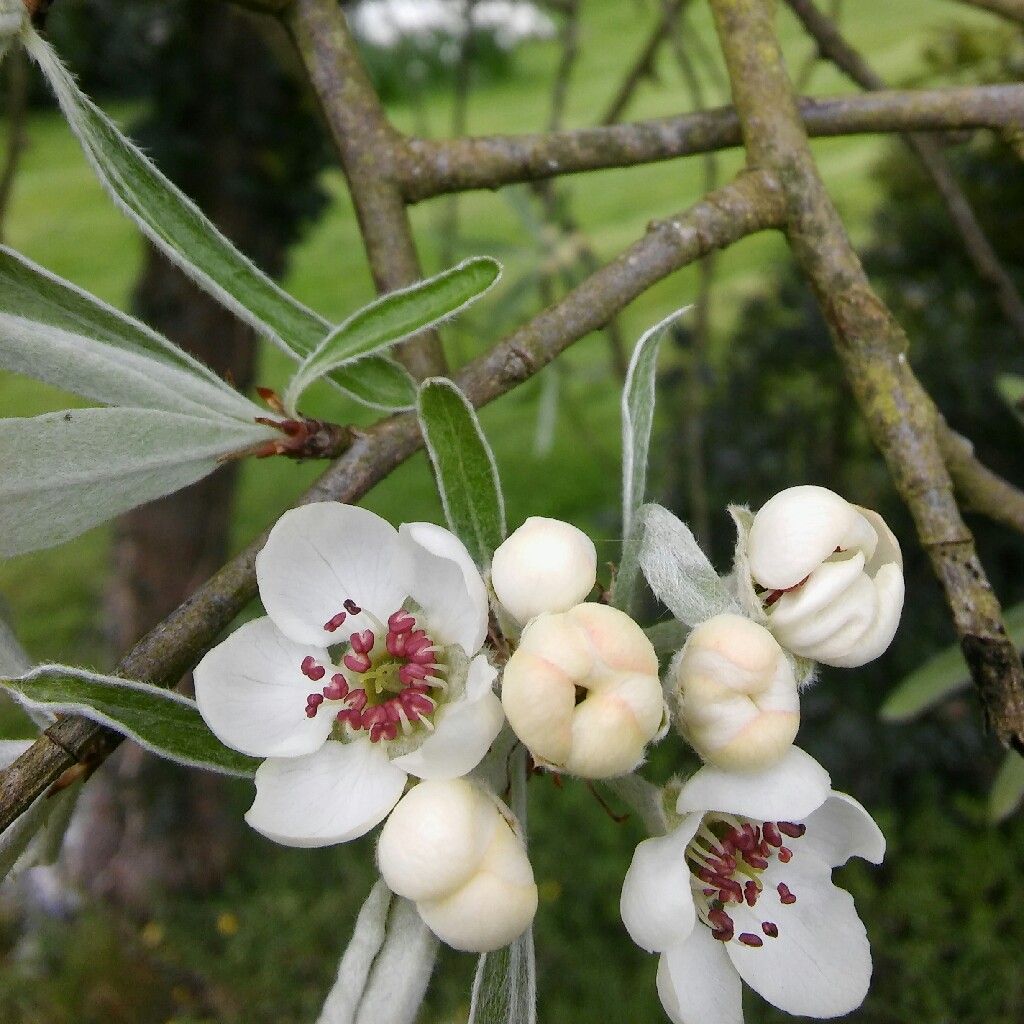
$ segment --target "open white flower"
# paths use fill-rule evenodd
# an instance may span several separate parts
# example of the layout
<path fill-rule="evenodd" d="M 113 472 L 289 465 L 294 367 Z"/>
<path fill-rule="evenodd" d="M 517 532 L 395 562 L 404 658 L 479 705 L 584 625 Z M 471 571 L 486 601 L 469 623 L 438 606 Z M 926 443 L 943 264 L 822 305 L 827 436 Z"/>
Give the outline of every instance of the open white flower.
<path fill-rule="evenodd" d="M 537 888 L 523 842 L 513 828 L 512 814 L 494 795 L 464 779 L 426 781 L 417 785 L 398 803 L 382 830 L 377 851 L 378 866 L 385 881 L 395 893 L 414 901 L 426 925 L 451 947 L 470 952 L 486 952 L 501 948 L 523 933 L 533 920 L 538 901 Z"/>
<path fill-rule="evenodd" d="M 760 773 L 731 773 L 705 766 L 681 789 L 676 809 L 686 817 L 672 833 L 640 843 L 625 878 L 620 905 L 623 921 L 635 942 L 648 951 L 661 953 L 657 985 L 664 1008 L 675 1024 L 742 1024 L 741 979 L 776 1007 L 795 1015 L 829 1019 L 850 1012 L 862 1002 L 870 982 L 871 958 L 866 933 L 849 894 L 831 884 L 831 870 L 856 855 L 878 864 L 884 855 L 885 839 L 867 811 L 849 796 L 831 791 L 828 773 L 806 753 L 794 746 L 778 764 Z"/>
<path fill-rule="evenodd" d="M 358 837 L 382 821 L 401 796 L 409 773 L 422 778 L 453 778 L 465 774 L 479 762 L 504 723 L 500 703 L 491 689 L 496 672 L 479 652 L 487 633 L 487 589 L 463 544 L 445 529 L 426 523 L 405 524 L 398 530 L 368 510 L 336 503 L 318 503 L 290 510 L 277 522 L 256 561 L 257 581 L 268 616 L 245 624 L 205 656 L 194 672 L 198 708 L 212 731 L 229 747 L 266 760 L 256 772 L 256 798 L 245 818 L 254 829 L 286 846 L 325 846 Z"/>
<path fill-rule="evenodd" d="M 525 629 L 519 646 L 503 671 L 501 700 L 510 725 L 539 765 L 587 778 L 605 778 L 633 771 L 643 758 L 647 744 L 664 732 L 667 714 L 658 674 L 657 654 L 641 628 L 627 614 L 606 605 L 585 602 L 563 613 L 537 616 Z"/>
<path fill-rule="evenodd" d="M 495 550 L 491 570 L 491 582 L 498 600 L 520 625 L 540 614 L 563 612 L 583 601 L 595 585 L 597 558 L 594 542 L 575 526 L 559 520 L 542 517 L 530 517 Z"/>
<path fill-rule="evenodd" d="M 769 628 L 783 646 L 800 656 L 834 666 L 855 667 L 877 658 L 891 643 L 899 622 L 904 598 L 902 559 L 898 542 L 878 513 L 853 505 L 827 488 L 808 485 L 789 488 L 772 497 L 755 515 L 745 546 L 751 580 L 758 588 Z"/>
<path fill-rule="evenodd" d="M 781 647 L 768 630 L 744 616 L 728 613 L 713 617 L 695 628 L 669 668 L 668 680 L 678 724 L 684 736 L 704 760 L 723 769 L 735 771 L 758 771 L 778 761 L 791 746 L 799 727 L 799 698 L 793 670 Z"/>

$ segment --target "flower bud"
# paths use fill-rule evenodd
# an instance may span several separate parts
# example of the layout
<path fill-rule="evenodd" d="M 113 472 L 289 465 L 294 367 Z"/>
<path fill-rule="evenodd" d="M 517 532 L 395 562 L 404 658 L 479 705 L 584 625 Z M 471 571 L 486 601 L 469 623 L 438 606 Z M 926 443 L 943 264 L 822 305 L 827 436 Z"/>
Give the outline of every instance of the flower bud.
<path fill-rule="evenodd" d="M 668 670 L 676 718 L 683 735 L 705 761 L 726 771 L 760 771 L 776 763 L 791 746 L 799 727 L 799 700 L 793 670 L 781 647 L 768 630 L 742 615 L 720 614 L 696 627 Z"/>
<path fill-rule="evenodd" d="M 807 485 L 786 489 L 769 500 L 755 516 L 747 539 L 746 552 L 752 581 L 760 588 L 768 626 L 778 641 L 795 654 L 834 666 L 855 667 L 877 658 L 889 646 L 899 622 L 904 596 L 901 550 L 897 541 L 878 513 L 853 505 L 826 488 Z"/>
<path fill-rule="evenodd" d="M 436 935 L 454 948 L 475 953 L 501 949 L 528 928 L 537 908 L 537 890 L 525 849 L 494 796 L 463 778 L 420 782 L 395 807 L 381 832 L 377 853 L 378 866 L 386 883 L 395 893 L 414 901 L 422 919 Z"/>
<path fill-rule="evenodd" d="M 580 604 L 565 613 L 539 616 L 524 631 L 520 645 L 505 667 L 502 685 L 502 703 L 510 725 L 540 765 L 587 778 L 603 778 L 630 772 L 642 761 L 646 746 L 660 731 L 666 716 L 655 650 L 636 622 L 622 612 L 603 604 Z"/>
<path fill-rule="evenodd" d="M 530 517 L 499 546 L 492 559 L 491 582 L 498 600 L 518 623 L 524 624 L 539 614 L 565 611 L 584 600 L 596 583 L 596 549 L 591 539 L 574 526 L 559 520 L 541 517 Z"/>

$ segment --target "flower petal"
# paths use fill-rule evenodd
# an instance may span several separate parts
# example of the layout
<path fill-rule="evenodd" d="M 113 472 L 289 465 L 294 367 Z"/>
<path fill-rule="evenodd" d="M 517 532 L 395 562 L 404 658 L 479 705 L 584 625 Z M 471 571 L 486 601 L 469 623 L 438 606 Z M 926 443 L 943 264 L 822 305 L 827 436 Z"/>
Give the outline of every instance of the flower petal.
<path fill-rule="evenodd" d="M 430 523 L 408 523 L 401 526 L 399 532 L 403 547 L 411 555 L 415 567 L 410 595 L 423 609 L 430 627 L 428 631 L 433 639 L 444 644 L 458 643 L 469 657 L 479 651 L 486 636 L 488 615 L 487 591 L 479 572 L 462 542 L 448 530 Z"/>
<path fill-rule="evenodd" d="M 333 722 L 332 715 L 324 713 L 310 719 L 305 715 L 306 695 L 319 687 L 302 674 L 300 667 L 304 658 L 311 655 L 319 660 L 327 658 L 325 651 L 292 641 L 283 635 L 268 617 L 264 617 L 244 624 L 205 656 L 194 671 L 195 691 L 199 711 L 210 728 L 221 741 L 232 748 L 257 757 L 293 757 L 308 754 L 320 748 L 329 736 Z"/>
<path fill-rule="evenodd" d="M 416 750 L 393 759 L 391 763 L 405 771 L 422 779 L 449 779 L 465 775 L 479 763 L 502 728 L 505 718 L 501 703 L 490 687 L 498 672 L 481 655 L 470 664 L 466 697 L 459 702 L 441 707 L 435 718 L 435 731 Z"/>
<path fill-rule="evenodd" d="M 624 880 L 620 900 L 620 914 L 627 930 L 635 943 L 649 952 L 661 952 L 680 944 L 689 936 L 696 922 L 696 913 L 691 891 L 691 875 L 685 859 L 685 850 L 700 824 L 700 815 L 692 815 L 671 833 L 643 841 L 637 847 Z"/>
<path fill-rule="evenodd" d="M 844 793 L 833 792 L 827 801 L 806 819 L 807 832 L 799 841 L 800 850 L 810 849 L 828 865 L 834 867 L 842 865 L 852 856 L 857 856 L 879 865 L 884 857 L 886 844 L 885 837 L 871 816 L 858 801 Z"/>
<path fill-rule="evenodd" d="M 664 1008 L 674 1024 L 742 1024 L 742 987 L 739 976 L 731 964 L 722 943 L 712 938 L 709 930 L 702 926 L 694 929 L 686 942 L 667 950 L 660 959 L 657 977 L 658 992 Z"/>
<path fill-rule="evenodd" d="M 406 773 L 393 766 L 380 746 L 365 739 L 349 743 L 327 742 L 316 752 L 301 758 L 270 758 L 256 772 L 256 799 L 245 817 L 249 825 L 268 838 L 284 845 L 298 847 L 320 847 L 348 841 L 363 835 L 383 820 L 401 796 L 406 782 Z"/>
<path fill-rule="evenodd" d="M 825 769 L 809 755 L 797 747 L 791 747 L 779 762 L 760 772 L 744 772 L 724 771 L 706 764 L 684 785 L 677 800 L 676 808 L 679 814 L 710 810 L 728 812 L 761 821 L 778 820 L 800 821 L 823 804 L 830 794 L 830 779 Z"/>
<path fill-rule="evenodd" d="M 779 936 L 764 939 L 762 947 L 752 948 L 736 941 L 725 944 L 726 951 L 745 982 L 769 1002 L 788 1013 L 825 1019 L 846 1014 L 860 1005 L 868 990 L 871 972 L 871 956 L 865 929 L 858 917 L 850 894 L 832 885 L 829 867 L 815 856 L 797 849 L 788 865 L 772 864 L 762 878 L 765 887 L 753 913 L 757 919 L 776 923 Z M 789 906 L 782 905 L 775 887 L 782 880 L 797 897 L 797 902 Z M 746 926 L 745 915 L 737 915 L 737 932 Z"/>
<path fill-rule="evenodd" d="M 349 616 L 340 632 L 330 633 L 322 627 L 341 610 L 349 598 L 384 622 L 407 598 L 412 577 L 412 562 L 398 541 L 397 531 L 387 522 L 368 510 L 331 501 L 306 505 L 286 512 L 272 529 L 266 544 L 256 559 L 256 572 L 263 606 L 280 630 L 292 640 L 326 647 L 347 638 L 353 632 L 375 626 L 367 616 Z"/>

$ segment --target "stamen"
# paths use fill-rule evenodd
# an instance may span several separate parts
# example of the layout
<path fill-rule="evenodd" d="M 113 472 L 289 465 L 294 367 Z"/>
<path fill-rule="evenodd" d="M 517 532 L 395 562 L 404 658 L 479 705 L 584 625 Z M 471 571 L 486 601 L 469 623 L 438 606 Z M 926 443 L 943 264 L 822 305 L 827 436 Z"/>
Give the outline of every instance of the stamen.
<path fill-rule="evenodd" d="M 779 933 L 778 927 L 775 923 L 764 921 L 761 925 L 762 932 L 767 936 L 773 938 L 777 938 Z"/>
<path fill-rule="evenodd" d="M 388 620 L 388 626 L 391 631 L 398 633 L 406 633 L 411 631 L 415 627 L 416 621 L 415 617 L 410 613 L 403 609 L 399 609 L 390 616 Z"/>
<path fill-rule="evenodd" d="M 778 858 L 781 863 L 789 863 L 792 859 L 793 854 L 791 850 L 785 846 L 781 846 L 778 851 Z"/>
<path fill-rule="evenodd" d="M 326 671 L 322 666 L 318 665 L 316 661 L 311 655 L 307 655 L 301 663 L 300 668 L 303 674 L 312 681 L 317 681 L 324 677 Z"/>
<path fill-rule="evenodd" d="M 371 652 L 375 641 L 374 635 L 372 629 L 367 629 L 361 632 L 352 633 L 349 640 L 352 650 L 359 654 L 367 654 Z"/>
<path fill-rule="evenodd" d="M 740 934 L 737 938 L 738 941 L 748 946 L 756 948 L 763 946 L 763 941 L 760 936 L 750 933 L 745 932 Z"/>
<path fill-rule="evenodd" d="M 323 688 L 323 697 L 330 700 L 340 700 L 346 697 L 349 692 L 349 688 L 348 683 L 344 675 L 337 673 L 332 675 L 330 684 Z"/>
<path fill-rule="evenodd" d="M 788 905 L 794 904 L 797 900 L 796 895 L 791 892 L 785 883 L 780 882 L 777 886 L 777 891 L 779 895 L 781 904 Z"/>
<path fill-rule="evenodd" d="M 352 671 L 358 673 L 366 673 L 372 666 L 372 662 L 368 654 L 358 654 L 348 653 L 343 659 L 343 664 Z"/>
<path fill-rule="evenodd" d="M 345 621 L 347 617 L 347 613 L 343 611 L 338 613 L 325 623 L 323 629 L 329 632 L 335 632 Z"/>
<path fill-rule="evenodd" d="M 761 892 L 761 888 L 755 880 L 748 880 L 743 887 L 744 897 L 745 901 L 750 908 L 754 907 Z"/>
<path fill-rule="evenodd" d="M 307 696 L 306 714 L 308 718 L 315 718 L 319 707 L 325 699 L 323 694 L 317 693 L 313 693 Z"/>
<path fill-rule="evenodd" d="M 782 822 L 778 822 L 777 827 L 782 834 L 792 838 L 798 838 L 803 836 L 806 831 L 806 825 L 802 823 Z"/>
<path fill-rule="evenodd" d="M 347 612 L 353 615 L 361 614 L 362 610 L 351 598 L 344 601 L 343 606 Z"/>
<path fill-rule="evenodd" d="M 783 842 L 782 836 L 774 822 L 764 822 L 762 828 L 762 834 L 767 843 L 775 847 L 780 847 Z"/>

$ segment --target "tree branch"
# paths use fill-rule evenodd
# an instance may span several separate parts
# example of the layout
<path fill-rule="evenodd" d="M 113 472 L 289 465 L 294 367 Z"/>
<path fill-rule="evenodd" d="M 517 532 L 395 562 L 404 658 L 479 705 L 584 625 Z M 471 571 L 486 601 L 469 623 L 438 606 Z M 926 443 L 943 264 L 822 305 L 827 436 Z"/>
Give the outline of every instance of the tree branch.
<path fill-rule="evenodd" d="M 739 120 L 733 108 L 719 108 L 675 117 L 558 132 L 437 140 L 418 139 L 388 140 L 395 146 L 377 162 L 377 172 L 397 181 L 407 202 L 415 203 L 441 194 L 478 189 L 487 189 L 588 171 L 645 164 L 738 146 L 742 142 Z M 878 92 L 867 96 L 846 96 L 825 100 L 803 100 L 799 109 L 807 134 L 817 137 L 914 130 L 952 130 L 1019 125 L 1024 118 L 1024 84 L 927 90 Z"/>
<path fill-rule="evenodd" d="M 904 134 L 904 140 L 917 157 L 931 179 L 949 215 L 980 278 L 992 287 L 1003 314 L 1020 338 L 1024 341 L 1024 302 L 1012 279 L 1005 270 L 955 177 L 938 140 L 916 133 Z M 844 39 L 834 22 L 816 8 L 813 0 L 785 0 L 818 44 L 820 52 L 863 88 L 874 91 L 885 89 L 885 82 Z"/>
<path fill-rule="evenodd" d="M 784 215 L 781 190 L 767 171 L 742 174 L 737 180 L 672 219 L 651 223 L 642 239 L 459 372 L 455 380 L 477 407 L 489 402 L 532 376 L 577 340 L 600 327 L 643 292 L 673 272 L 752 233 L 780 226 Z M 143 639 L 117 666 L 114 674 L 168 687 L 191 669 L 256 592 L 254 561 L 266 538 L 264 533 Z M 65 772 L 84 762 L 94 768 L 121 742 L 121 735 L 78 716 L 63 717 L 0 775 L 0 833 Z M 303 496 L 302 503 L 329 500 L 355 502 L 423 445 L 414 414 L 402 414 L 383 420 L 358 434 L 354 443 Z"/>
<path fill-rule="evenodd" d="M 377 291 L 383 293 L 411 285 L 423 277 L 403 197 L 388 168 L 394 165 L 391 156 L 401 148 L 401 135 L 392 127 L 365 70 L 341 8 L 334 0 L 296 0 L 282 12 L 283 21 L 297 47 L 311 84 L 321 104 L 347 180 Z M 445 358 L 436 331 L 426 331 L 396 347 L 396 354 L 418 380 L 445 371 Z"/>
<path fill-rule="evenodd" d="M 787 235 L 795 255 L 812 284 L 853 391 L 871 433 L 885 457 L 897 487 L 913 515 L 921 541 L 944 588 L 964 653 L 989 723 L 1001 740 L 1024 752 L 1024 671 L 1017 648 L 1008 640 L 1000 609 L 954 499 L 952 484 L 936 440 L 937 411 L 908 365 L 906 336 L 872 289 L 820 178 L 798 112 L 772 22 L 769 0 L 710 0 L 731 80 L 735 104 L 741 116 L 750 166 L 769 170 L 781 182 L 787 206 Z"/>

